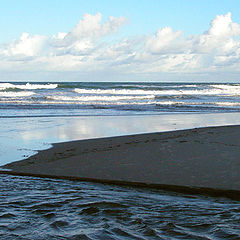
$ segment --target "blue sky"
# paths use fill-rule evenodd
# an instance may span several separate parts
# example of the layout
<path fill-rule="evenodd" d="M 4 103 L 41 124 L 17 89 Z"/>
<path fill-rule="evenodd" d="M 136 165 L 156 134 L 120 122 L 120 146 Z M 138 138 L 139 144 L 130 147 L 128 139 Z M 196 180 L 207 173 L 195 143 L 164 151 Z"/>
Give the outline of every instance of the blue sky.
<path fill-rule="evenodd" d="M 128 26 L 121 31 L 122 35 L 146 34 L 155 32 L 159 28 L 169 26 L 175 30 L 183 30 L 186 35 L 193 34 L 199 34 L 207 29 L 211 20 L 217 15 L 225 14 L 231 11 L 233 21 L 240 22 L 240 1 L 238 0 L 186 0 L 170 0 L 166 1 L 158 0 L 123 0 L 119 1 L 101 0 L 92 0 L 88 1 L 74 0 L 43 0 L 39 1 L 25 0 L 1 0 L 0 11 L 0 28 L 2 33 L 0 37 L 1 42 L 7 42 L 20 37 L 23 31 L 33 34 L 41 34 L 49 36 L 58 32 L 68 32 L 82 18 L 83 14 L 88 13 L 94 15 L 99 12 L 101 12 L 105 21 L 109 16 L 125 16 L 129 21 Z"/>
<path fill-rule="evenodd" d="M 240 53 L 240 36 L 238 27 L 240 23 L 240 0 L 234 0 L 198 0 L 172 0 L 166 1 L 158 0 L 124 0 L 120 1 L 92 0 L 88 1 L 74 0 L 43 0 L 39 1 L 21 0 L 0 0 L 0 11 L 0 80 L 22 80 L 27 79 L 32 80 L 36 79 L 59 80 L 60 75 L 65 80 L 98 80 L 98 76 L 108 81 L 112 80 L 126 81 L 130 80 L 179 81 L 189 80 L 198 81 L 207 81 L 207 77 L 210 81 L 238 81 Z M 213 33 L 213 29 L 220 28 L 224 23 L 228 24 L 220 35 Z M 112 16 L 116 20 L 110 20 Z M 211 24 L 216 20 L 214 26 Z"/>

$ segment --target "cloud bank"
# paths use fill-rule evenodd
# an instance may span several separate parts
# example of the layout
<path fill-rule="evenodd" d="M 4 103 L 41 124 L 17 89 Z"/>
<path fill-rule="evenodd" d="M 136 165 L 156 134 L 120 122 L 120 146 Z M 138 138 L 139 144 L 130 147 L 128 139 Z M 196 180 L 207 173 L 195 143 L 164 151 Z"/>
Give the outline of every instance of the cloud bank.
<path fill-rule="evenodd" d="M 231 13 L 216 16 L 212 21 L 209 28 L 203 34 L 188 36 L 184 36 L 184 32 L 180 30 L 174 31 L 171 27 L 159 28 L 154 35 L 136 36 L 134 37 L 130 36 L 123 39 L 111 40 L 124 24 L 125 26 L 128 20 L 123 17 L 111 17 L 105 22 L 102 21 L 102 15 L 99 13 L 95 15 L 85 14 L 73 29 L 66 33 L 60 32 L 56 35 L 50 37 L 39 35 L 31 35 L 23 32 L 20 38 L 11 42 L 0 46 L 0 79 L 3 74 L 16 72 L 25 77 L 30 72 L 54 73 L 55 79 L 50 80 L 59 80 L 60 75 L 66 75 L 71 72 L 72 75 L 85 74 L 87 81 L 87 76 L 95 75 L 108 76 L 114 73 L 127 81 L 131 79 L 126 78 L 135 76 L 135 81 L 140 75 L 149 76 L 161 76 L 161 74 L 191 74 L 189 75 L 216 74 L 226 76 L 230 73 L 238 75 L 240 67 L 240 24 L 232 21 Z"/>

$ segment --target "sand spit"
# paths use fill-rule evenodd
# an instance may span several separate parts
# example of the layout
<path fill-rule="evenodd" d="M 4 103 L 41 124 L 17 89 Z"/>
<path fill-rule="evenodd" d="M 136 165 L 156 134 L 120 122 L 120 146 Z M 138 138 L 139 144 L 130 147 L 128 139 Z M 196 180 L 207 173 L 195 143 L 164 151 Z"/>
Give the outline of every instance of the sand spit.
<path fill-rule="evenodd" d="M 5 171 L 0 171 L 2 173 L 6 173 L 44 177 L 52 177 L 100 182 L 138 185 L 158 187 L 171 190 L 201 193 L 213 193 L 216 195 L 228 196 L 240 199 L 240 126 L 226 126 L 222 127 L 196 128 L 198 129 L 135 135 L 75 141 L 53 144 L 52 148 L 46 150 L 40 151 L 35 155 L 27 159 L 5 165 L 1 168 L 11 169 L 11 172 Z"/>

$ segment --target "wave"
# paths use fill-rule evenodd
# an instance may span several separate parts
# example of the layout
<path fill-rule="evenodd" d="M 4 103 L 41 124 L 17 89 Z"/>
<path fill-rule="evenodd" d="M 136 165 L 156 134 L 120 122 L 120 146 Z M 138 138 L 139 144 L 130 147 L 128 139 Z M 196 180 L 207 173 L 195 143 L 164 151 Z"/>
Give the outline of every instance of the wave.
<path fill-rule="evenodd" d="M 137 90 L 121 89 L 87 89 L 81 88 L 83 89 L 76 88 L 73 90 L 77 93 L 82 94 L 105 94 L 122 95 L 144 95 L 149 94 L 154 95 L 154 92 L 156 91 Z"/>
<path fill-rule="evenodd" d="M 0 90 L 15 89 L 33 90 L 40 89 L 54 89 L 58 87 L 58 84 L 32 84 L 28 83 L 24 84 L 18 84 L 4 83 L 0 83 Z"/>
<path fill-rule="evenodd" d="M 215 105 L 224 106 L 240 106 L 240 102 L 214 102 L 213 104 Z"/>
<path fill-rule="evenodd" d="M 210 85 L 210 87 L 222 89 L 240 89 L 240 84 L 230 84 L 232 85 L 224 84 L 213 84 L 215 85 Z"/>
<path fill-rule="evenodd" d="M 174 97 L 181 96 L 181 98 L 188 96 L 192 97 L 205 96 L 203 95 L 210 96 L 240 96 L 240 84 L 229 84 L 195 85 L 191 84 L 175 85 L 154 85 L 135 84 L 129 85 L 103 84 L 102 85 L 99 83 L 94 85 L 93 83 L 70 83 L 66 84 L 60 83 L 59 84 L 55 83 L 42 83 L 44 84 L 36 83 L 26 83 L 22 84 L 10 83 L 0 83 L 0 91 L 34 90 L 43 89 L 56 89 L 60 90 L 65 91 L 64 89 L 72 89 L 73 92 L 84 95 L 123 95 L 127 96 L 132 95 L 132 96 L 149 95 L 157 97 L 167 97 L 169 96 Z"/>
<path fill-rule="evenodd" d="M 193 95 L 191 96 L 202 95 L 212 96 L 219 95 L 240 95 L 240 87 L 234 88 L 236 87 L 226 88 L 225 89 L 221 88 L 214 87 L 212 88 L 205 89 L 183 90 L 179 89 L 173 90 L 153 90 L 133 89 L 92 89 L 76 88 L 73 90 L 77 93 L 82 94 L 96 94 L 100 95 L 101 94 L 122 95 L 146 95 L 165 96 L 176 96 L 183 95 L 181 96 L 188 95 Z"/>
<path fill-rule="evenodd" d="M 12 83 L 0 83 L 0 108 L 5 109 L 9 108 L 14 109 L 22 108 L 27 109 L 48 109 L 49 112 L 59 109 L 84 109 L 84 111 L 95 109 L 108 109 L 105 111 L 116 113 L 115 109 L 121 111 L 125 110 L 157 112 L 162 112 L 166 111 L 171 112 L 180 111 L 185 112 L 200 111 L 240 111 L 240 84 L 161 84 L 157 84 L 139 83 L 135 84 L 107 83 L 52 83 Z"/>
<path fill-rule="evenodd" d="M 46 97 L 47 99 L 61 101 L 82 101 L 86 102 L 93 101 L 113 101 L 130 100 L 139 100 L 150 99 L 154 99 L 155 97 L 154 95 L 144 96 L 101 96 L 97 95 L 99 96 L 80 96 L 76 97 L 62 96 L 50 96 Z"/>
<path fill-rule="evenodd" d="M 86 107 L 92 105 L 107 105 L 111 106 L 118 105 L 137 105 L 141 106 L 145 105 L 168 106 L 208 106 L 235 107 L 240 106 L 240 101 L 205 101 L 201 100 L 189 101 L 184 101 L 184 99 L 178 98 L 158 98 L 153 95 L 145 96 L 103 96 L 99 95 L 91 96 L 47 96 L 43 97 L 38 95 L 34 96 L 36 93 L 28 91 L 22 91 L 20 92 L 0 92 L 0 97 L 1 103 L 13 103 L 26 104 L 33 105 L 31 104 L 58 105 L 66 104 L 69 105 L 85 105 Z M 31 96 L 31 98 L 23 98 Z"/>
<path fill-rule="evenodd" d="M 215 88 L 213 89 L 219 90 L 227 94 L 238 95 L 240 95 L 240 86 L 239 84 L 229 85 L 225 84 L 227 85 L 220 84 L 222 85 L 217 85 L 217 84 L 215 85 L 210 85 L 210 87 Z"/>
<path fill-rule="evenodd" d="M 187 102 L 171 101 L 167 101 L 163 102 L 154 102 L 158 105 L 174 105 L 191 106 L 221 106 L 221 107 L 228 106 L 240 106 L 240 102 Z"/>
<path fill-rule="evenodd" d="M 134 89 L 86 89 L 82 88 L 82 89 L 77 88 L 73 90 L 76 91 L 74 92 L 81 94 L 92 94 L 98 95 L 102 94 L 121 95 L 162 95 L 166 94 L 170 95 L 174 94 L 176 95 L 181 94 L 183 93 L 176 90 L 175 91 L 173 90 L 167 91 L 169 90 L 152 90 Z"/>
<path fill-rule="evenodd" d="M 0 90 L 4 90 L 8 88 L 13 88 L 14 85 L 9 83 L 0 83 Z"/>
<path fill-rule="evenodd" d="M 2 92 L 0 92 L 0 97 L 14 98 L 19 97 L 26 97 L 34 95 L 36 93 L 29 91 L 14 92 L 10 92 L 4 91 Z"/>

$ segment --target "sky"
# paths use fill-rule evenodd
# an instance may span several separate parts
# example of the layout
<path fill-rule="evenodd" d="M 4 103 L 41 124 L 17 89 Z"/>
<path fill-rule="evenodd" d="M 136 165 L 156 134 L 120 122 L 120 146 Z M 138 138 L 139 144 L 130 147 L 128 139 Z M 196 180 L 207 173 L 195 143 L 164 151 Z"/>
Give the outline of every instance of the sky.
<path fill-rule="evenodd" d="M 128 82 L 132 81 L 179 82 L 240 82 L 240 0 L 170 0 L 166 1 L 158 0 L 123 0 L 119 1 L 95 0 L 84 1 L 80 0 L 0 0 L 0 81 L 123 81 Z"/>

